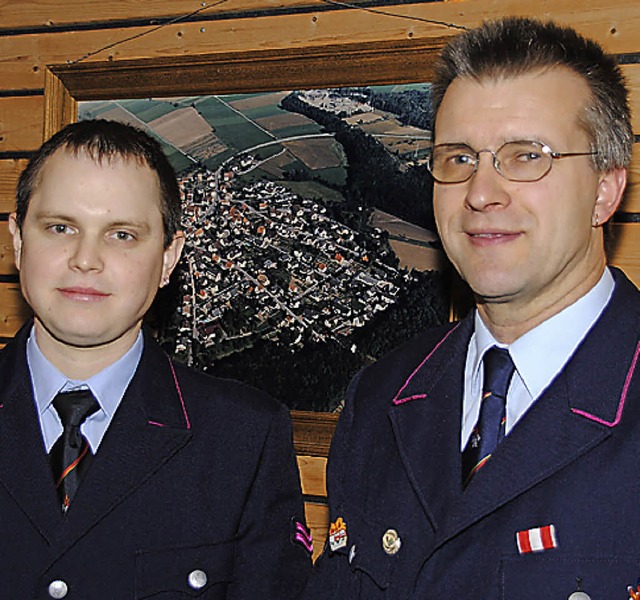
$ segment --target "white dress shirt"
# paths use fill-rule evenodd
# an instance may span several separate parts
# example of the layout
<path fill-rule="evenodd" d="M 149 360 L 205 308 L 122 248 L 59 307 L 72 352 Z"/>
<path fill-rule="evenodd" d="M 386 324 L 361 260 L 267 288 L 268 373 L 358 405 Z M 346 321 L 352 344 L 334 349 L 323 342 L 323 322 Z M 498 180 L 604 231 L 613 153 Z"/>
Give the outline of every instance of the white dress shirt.
<path fill-rule="evenodd" d="M 85 381 L 70 380 L 48 361 L 39 348 L 33 328 L 27 343 L 27 361 L 30 370 L 36 408 L 39 415 L 45 448 L 48 454 L 63 430 L 62 423 L 52 403 L 56 395 L 61 391 L 89 388 L 99 404 L 100 409 L 85 420 L 81 427 L 81 432 L 87 439 L 93 453 L 95 454 L 130 382 L 137 368 L 143 350 L 144 342 L 141 331 L 131 348 L 117 361 Z"/>
<path fill-rule="evenodd" d="M 598 319 L 611 298 L 615 284 L 609 269 L 605 269 L 603 276 L 591 290 L 574 303 L 528 332 L 509 345 L 498 343 L 489 331 L 476 310 L 475 315 L 475 330 L 469 342 L 465 368 L 461 437 L 461 452 L 465 447 L 479 417 L 482 392 L 483 376 L 482 361 L 485 351 L 494 346 L 508 349 L 515 366 L 515 371 L 507 394 L 505 435 L 507 435 L 568 362 L 581 342 Z"/>

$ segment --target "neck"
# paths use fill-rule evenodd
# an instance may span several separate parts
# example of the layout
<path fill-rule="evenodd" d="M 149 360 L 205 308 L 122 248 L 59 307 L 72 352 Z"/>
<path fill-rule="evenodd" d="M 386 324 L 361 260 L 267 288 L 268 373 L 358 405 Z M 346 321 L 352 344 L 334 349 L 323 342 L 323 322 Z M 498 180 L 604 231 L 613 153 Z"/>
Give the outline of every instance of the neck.
<path fill-rule="evenodd" d="M 74 346 L 53 337 L 36 318 L 34 325 L 36 341 L 40 350 L 50 363 L 58 369 L 65 377 L 75 380 L 85 380 L 95 375 L 120 359 L 135 343 L 140 327 L 130 331 L 127 335 L 106 343 L 94 346 Z"/>
<path fill-rule="evenodd" d="M 559 313 L 589 292 L 599 281 L 604 271 L 605 262 L 595 268 L 582 280 L 568 290 L 566 294 L 548 299 L 540 298 L 521 306 L 517 301 L 492 302 L 481 298 L 476 298 L 478 311 L 486 326 L 497 341 L 506 344 L 510 344 L 545 321 Z"/>

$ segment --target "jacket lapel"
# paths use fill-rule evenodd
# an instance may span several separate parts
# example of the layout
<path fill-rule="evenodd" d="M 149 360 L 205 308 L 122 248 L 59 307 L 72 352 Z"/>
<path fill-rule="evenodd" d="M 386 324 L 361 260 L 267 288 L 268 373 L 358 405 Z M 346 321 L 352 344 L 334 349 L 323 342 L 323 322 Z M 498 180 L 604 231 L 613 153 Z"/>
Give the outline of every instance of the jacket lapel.
<path fill-rule="evenodd" d="M 624 415 L 624 408 L 632 381 L 637 380 L 636 366 L 640 349 L 638 334 L 640 327 L 640 315 L 637 290 L 627 281 L 616 274 L 616 290 L 607 309 L 579 347 L 565 368 L 504 440 L 489 461 L 452 507 L 440 541 L 444 542 L 457 533 L 588 453 L 612 435 Z"/>
<path fill-rule="evenodd" d="M 461 405 L 463 376 L 466 351 L 473 324 L 472 318 L 467 318 L 448 334 L 413 374 L 407 384 L 397 396 L 389 413 L 400 455 L 409 478 L 428 518 L 436 531 L 440 530 L 446 518 L 452 500 L 461 494 L 461 468 L 459 444 L 461 420 Z"/>
<path fill-rule="evenodd" d="M 68 540 L 77 539 L 117 507 L 141 485 L 155 475 L 159 470 L 188 444 L 192 437 L 187 414 L 183 404 L 178 382 L 174 378 L 169 359 L 152 339 L 146 334 L 144 351 L 138 369 L 111 423 L 66 517 L 70 534 Z"/>
<path fill-rule="evenodd" d="M 616 290 L 608 308 L 562 372 L 499 446 L 489 462 L 463 492 L 461 482 L 460 435 L 464 364 L 473 324 L 469 316 L 444 340 L 413 375 L 390 412 L 398 449 L 409 478 L 437 535 L 437 547 L 458 533 L 590 451 L 612 435 L 620 419 L 624 418 L 624 402 L 633 381 L 639 379 L 634 366 L 640 361 L 638 291 L 626 280 L 616 275 Z"/>
<path fill-rule="evenodd" d="M 30 330 L 28 323 L 2 353 L 4 359 L 0 379 L 6 385 L 0 393 L 0 482 L 48 543 L 57 535 L 62 519 L 59 500 L 55 490 L 52 473 L 45 450 L 36 409 L 27 365 L 25 344 Z"/>

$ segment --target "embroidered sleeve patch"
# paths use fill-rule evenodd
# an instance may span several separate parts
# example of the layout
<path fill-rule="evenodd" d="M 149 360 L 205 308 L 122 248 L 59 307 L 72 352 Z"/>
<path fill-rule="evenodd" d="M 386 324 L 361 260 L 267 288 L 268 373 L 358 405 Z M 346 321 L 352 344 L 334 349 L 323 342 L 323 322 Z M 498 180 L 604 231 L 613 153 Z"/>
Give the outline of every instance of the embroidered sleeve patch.
<path fill-rule="evenodd" d="M 292 530 L 291 539 L 293 543 L 301 545 L 309 554 L 313 554 L 313 544 L 311 531 L 307 528 L 305 524 L 295 519 L 292 519 Z"/>
<path fill-rule="evenodd" d="M 534 552 L 540 552 L 552 549 L 557 548 L 558 544 L 556 539 L 555 526 L 553 524 L 542 527 L 521 531 L 516 534 L 516 539 L 519 553 L 524 554 Z"/>

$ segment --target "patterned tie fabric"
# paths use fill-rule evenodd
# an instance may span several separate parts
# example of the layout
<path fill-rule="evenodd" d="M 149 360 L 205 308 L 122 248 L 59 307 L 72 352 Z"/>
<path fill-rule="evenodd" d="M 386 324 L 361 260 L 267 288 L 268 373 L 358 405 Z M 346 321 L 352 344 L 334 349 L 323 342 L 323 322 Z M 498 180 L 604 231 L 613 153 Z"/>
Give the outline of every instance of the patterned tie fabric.
<path fill-rule="evenodd" d="M 63 427 L 63 432 L 52 448 L 50 454 L 50 461 L 59 495 L 62 502 L 62 510 L 66 513 L 77 490 L 82 476 L 86 472 L 92 457 L 92 453 L 87 441 L 80 432 L 80 427 L 87 418 L 100 408 L 89 389 L 60 393 L 53 399 L 53 404 L 61 420 Z"/>
<path fill-rule="evenodd" d="M 477 471 L 483 467 L 504 437 L 505 429 L 505 419 L 506 396 L 510 381 L 515 369 L 513 362 L 507 350 L 494 346 L 485 353 L 483 360 L 484 373 L 483 392 L 479 420 L 463 453 L 463 483 L 465 487 Z"/>

